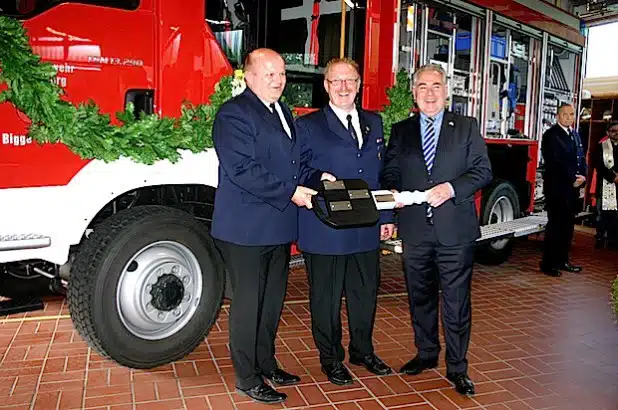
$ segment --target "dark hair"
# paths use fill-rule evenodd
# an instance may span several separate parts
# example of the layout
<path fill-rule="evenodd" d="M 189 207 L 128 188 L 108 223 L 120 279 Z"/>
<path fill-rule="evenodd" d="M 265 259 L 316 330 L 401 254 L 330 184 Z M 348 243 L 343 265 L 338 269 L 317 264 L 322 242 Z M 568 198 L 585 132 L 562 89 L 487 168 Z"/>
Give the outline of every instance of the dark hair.
<path fill-rule="evenodd" d="M 608 132 L 611 128 L 616 127 L 618 126 L 618 121 L 613 121 L 615 122 L 610 122 L 608 125 L 607 130 Z"/>

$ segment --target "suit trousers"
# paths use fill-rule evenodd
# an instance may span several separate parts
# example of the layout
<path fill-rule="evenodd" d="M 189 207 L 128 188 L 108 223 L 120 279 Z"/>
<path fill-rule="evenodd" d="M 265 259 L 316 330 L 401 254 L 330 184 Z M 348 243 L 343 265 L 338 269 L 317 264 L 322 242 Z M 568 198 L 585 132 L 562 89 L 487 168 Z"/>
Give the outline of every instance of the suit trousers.
<path fill-rule="evenodd" d="M 573 192 L 573 197 L 569 199 L 567 194 L 563 197 L 555 198 L 546 197 L 546 207 L 548 219 L 546 227 L 544 242 L 544 250 L 541 264 L 543 268 L 557 268 L 568 262 L 570 249 L 574 232 L 575 217 L 576 211 L 576 194 Z"/>
<path fill-rule="evenodd" d="M 375 318 L 378 285 L 380 281 L 379 249 L 346 255 L 325 255 L 304 253 L 308 274 L 310 289 L 310 306 L 313 337 L 320 354 L 320 361 L 323 366 L 336 362 L 343 362 L 345 354 L 342 344 L 341 303 L 344 290 L 345 292 L 349 329 L 350 335 L 349 356 L 359 359 L 373 353 L 372 335 Z"/>
<path fill-rule="evenodd" d="M 467 373 L 468 362 L 466 358 L 471 334 L 471 282 L 473 263 L 473 243 L 445 246 L 438 242 L 434 225 L 419 227 L 424 230 L 423 239 L 419 245 L 403 242 L 403 253 L 404 269 L 416 346 L 419 357 L 426 360 L 437 359 L 440 351 L 438 318 L 439 290 L 442 289 L 442 317 L 446 348 L 446 357 L 447 373 Z"/>
<path fill-rule="evenodd" d="M 275 339 L 285 296 L 289 269 L 290 245 L 258 246 L 242 246 L 219 240 L 215 241 L 219 248 L 230 276 L 233 295 L 229 316 L 229 332 L 231 356 L 235 371 L 237 388 L 249 389 L 261 384 L 263 380 L 261 374 L 278 368 L 275 358 Z"/>

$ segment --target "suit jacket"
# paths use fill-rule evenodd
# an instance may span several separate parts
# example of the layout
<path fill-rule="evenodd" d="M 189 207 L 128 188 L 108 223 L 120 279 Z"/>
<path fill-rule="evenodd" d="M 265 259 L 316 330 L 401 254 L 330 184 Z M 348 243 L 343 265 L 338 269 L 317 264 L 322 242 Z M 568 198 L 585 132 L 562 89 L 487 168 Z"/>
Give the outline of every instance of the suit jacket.
<path fill-rule="evenodd" d="M 212 237 L 240 245 L 259 246 L 285 244 L 295 241 L 297 237 L 297 206 L 290 201 L 299 182 L 304 178 L 300 162 L 300 150 L 290 110 L 280 103 L 293 137 L 288 137 L 280 122 L 248 87 L 243 93 L 225 103 L 216 114 L 213 130 L 213 141 L 219 161 L 218 187 L 216 192 L 212 226 Z"/>
<path fill-rule="evenodd" d="M 319 111 L 297 118 L 298 138 L 302 146 L 303 163 L 307 163 L 310 168 L 329 172 L 339 179 L 359 178 L 365 180 L 372 190 L 379 189 L 379 177 L 382 167 L 384 148 L 383 128 L 381 118 L 378 114 L 358 109 L 363 143 L 359 150 L 357 142 L 353 140 L 345 125 L 340 121 L 332 109 L 328 105 Z M 380 223 L 370 227 L 343 229 L 334 229 L 321 222 L 311 210 L 299 209 L 299 232 L 298 245 L 301 250 L 312 253 L 331 255 L 342 255 L 379 249 L 379 236 Z M 381 223 L 393 222 L 393 212 L 381 212 Z"/>
<path fill-rule="evenodd" d="M 440 132 L 432 174 L 428 175 L 422 150 L 422 145 L 419 115 L 407 119 L 393 125 L 385 157 L 384 169 L 382 175 L 382 184 L 385 189 L 396 189 L 400 191 L 426 190 L 441 183 L 450 182 L 455 192 L 455 196 L 433 210 L 434 225 L 438 241 L 443 245 L 450 246 L 468 243 L 476 240 L 480 235 L 474 199 L 474 193 L 486 185 L 492 180 L 492 172 L 485 142 L 479 132 L 477 120 L 445 111 Z M 427 204 L 403 207 L 399 212 L 398 230 L 404 242 L 414 245 L 420 244 L 424 238 L 424 230 L 427 226 L 426 213 Z"/>
<path fill-rule="evenodd" d="M 585 159 L 583 156 L 583 149 L 579 135 L 575 131 L 572 139 L 568 134 L 559 124 L 555 124 L 543 134 L 541 144 L 541 150 L 544 162 L 543 187 L 546 201 L 559 203 L 566 200 L 571 201 L 575 201 L 577 197 L 573 184 L 575 182 L 577 174 L 586 176 L 587 170 Z"/>

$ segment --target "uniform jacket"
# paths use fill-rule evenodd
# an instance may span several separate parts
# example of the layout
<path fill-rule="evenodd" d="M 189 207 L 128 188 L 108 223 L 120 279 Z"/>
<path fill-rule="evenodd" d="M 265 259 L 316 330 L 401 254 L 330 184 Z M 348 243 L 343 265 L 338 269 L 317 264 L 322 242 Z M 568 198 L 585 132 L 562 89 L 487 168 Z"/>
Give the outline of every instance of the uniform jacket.
<path fill-rule="evenodd" d="M 338 118 L 332 109 L 328 105 L 319 111 L 300 117 L 296 120 L 298 136 L 303 148 L 303 159 L 311 169 L 317 169 L 331 173 L 338 179 L 346 179 L 359 178 L 365 180 L 372 190 L 379 189 L 379 177 L 382 167 L 384 151 L 384 142 L 381 117 L 377 114 L 358 108 L 363 143 L 360 149 L 346 127 Z M 381 222 L 371 227 L 340 229 L 331 228 L 320 221 L 311 210 L 299 209 L 299 234 L 298 245 L 301 250 L 312 253 L 331 255 L 342 255 L 379 249 L 380 223 L 392 222 L 392 212 L 381 212 Z"/>
<path fill-rule="evenodd" d="M 291 199 L 299 182 L 307 179 L 310 171 L 306 168 L 301 169 L 301 150 L 293 123 L 291 112 L 284 104 L 280 104 L 292 133 L 291 139 L 284 130 L 281 124 L 268 108 L 248 87 L 243 93 L 223 104 L 216 116 L 213 128 L 213 139 L 219 162 L 218 186 L 216 192 L 212 226 L 212 237 L 240 245 L 253 246 L 278 245 L 293 242 L 297 239 L 298 209 Z"/>

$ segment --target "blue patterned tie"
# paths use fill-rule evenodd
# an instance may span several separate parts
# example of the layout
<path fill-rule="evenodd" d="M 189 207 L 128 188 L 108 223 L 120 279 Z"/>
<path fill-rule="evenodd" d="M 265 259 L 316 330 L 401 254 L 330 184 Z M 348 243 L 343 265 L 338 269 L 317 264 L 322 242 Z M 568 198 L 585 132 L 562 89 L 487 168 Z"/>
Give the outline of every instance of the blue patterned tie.
<path fill-rule="evenodd" d="M 429 177 L 431 174 L 434 163 L 436 151 L 436 142 L 434 124 L 434 119 L 429 117 L 425 117 L 426 125 L 425 131 L 422 136 L 422 148 L 426 166 Z M 430 218 L 433 216 L 432 209 L 429 205 L 427 208 L 427 217 Z"/>

